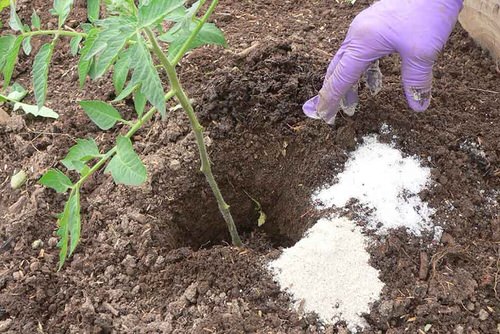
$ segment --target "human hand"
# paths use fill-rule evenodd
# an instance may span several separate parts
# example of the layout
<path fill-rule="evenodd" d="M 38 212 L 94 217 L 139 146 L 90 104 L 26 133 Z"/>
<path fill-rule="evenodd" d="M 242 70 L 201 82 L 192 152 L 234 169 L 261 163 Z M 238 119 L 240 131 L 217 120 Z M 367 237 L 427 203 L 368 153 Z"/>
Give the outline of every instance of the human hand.
<path fill-rule="evenodd" d="M 340 106 L 348 115 L 353 115 L 358 102 L 357 86 L 360 78 L 365 72 L 365 79 L 373 95 L 380 90 L 382 77 L 378 65 L 378 59 L 392 53 L 399 53 L 402 59 L 402 78 L 405 94 L 410 108 L 416 111 L 425 111 L 430 104 L 432 80 L 432 67 L 450 35 L 463 4 L 463 0 L 380 0 L 357 15 L 351 24 L 345 40 L 329 65 L 323 85 L 318 95 L 307 101 L 303 107 L 304 113 L 309 117 L 323 120 L 332 125 Z"/>

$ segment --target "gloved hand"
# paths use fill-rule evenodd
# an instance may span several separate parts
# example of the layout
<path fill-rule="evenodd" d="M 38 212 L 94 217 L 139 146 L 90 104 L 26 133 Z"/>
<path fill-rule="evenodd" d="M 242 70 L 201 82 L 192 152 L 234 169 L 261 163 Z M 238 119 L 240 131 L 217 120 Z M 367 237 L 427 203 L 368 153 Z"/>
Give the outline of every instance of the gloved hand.
<path fill-rule="evenodd" d="M 416 111 L 425 111 L 430 104 L 432 79 L 432 68 L 435 61 L 450 35 L 463 4 L 463 0 L 380 0 L 357 15 L 351 24 L 345 40 L 329 65 L 323 85 L 318 95 L 306 102 L 303 107 L 304 113 L 309 117 L 323 120 L 332 125 L 340 106 L 349 116 L 354 113 L 358 100 L 357 90 L 359 78 L 365 73 L 365 79 L 372 93 L 376 93 L 380 90 L 382 77 L 378 67 L 378 58 L 398 52 L 402 59 L 402 78 L 405 94 L 410 107 Z"/>

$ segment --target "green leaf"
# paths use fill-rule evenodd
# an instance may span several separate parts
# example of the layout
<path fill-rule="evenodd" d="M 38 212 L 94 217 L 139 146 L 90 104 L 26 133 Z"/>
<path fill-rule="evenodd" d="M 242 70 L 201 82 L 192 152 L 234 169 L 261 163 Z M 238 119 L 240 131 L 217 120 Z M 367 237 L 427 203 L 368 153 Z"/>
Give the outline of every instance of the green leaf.
<path fill-rule="evenodd" d="M 80 104 L 86 113 L 89 117 L 99 128 L 103 130 L 107 130 L 114 126 L 116 122 L 122 120 L 120 113 L 112 106 L 102 101 L 81 101 Z"/>
<path fill-rule="evenodd" d="M 147 101 L 146 97 L 139 91 L 136 91 L 134 95 L 134 106 L 137 113 L 140 118 L 144 112 L 144 111 Z"/>
<path fill-rule="evenodd" d="M 135 152 L 129 138 L 121 136 L 117 138 L 117 152 L 108 165 L 105 170 L 106 173 L 111 173 L 115 183 L 136 186 L 141 184 L 146 181 L 147 177 L 146 169 L 139 157 Z"/>
<path fill-rule="evenodd" d="M 181 20 L 186 17 L 187 12 L 185 7 L 181 6 L 168 13 L 164 18 L 164 20 L 170 21 L 177 22 Z"/>
<path fill-rule="evenodd" d="M 23 40 L 22 45 L 24 53 L 29 56 L 32 50 L 31 41 L 31 36 L 28 36 Z"/>
<path fill-rule="evenodd" d="M 185 0 L 151 0 L 146 4 L 144 4 L 139 7 L 138 19 L 139 27 L 147 27 L 155 24 L 162 20 L 166 15 L 184 5 Z"/>
<path fill-rule="evenodd" d="M 90 22 L 94 22 L 94 21 L 99 19 L 100 4 L 100 0 L 87 0 L 87 15 Z"/>
<path fill-rule="evenodd" d="M 130 94 L 134 87 L 139 86 L 139 90 L 147 99 L 152 105 L 156 107 L 163 117 L 165 115 L 166 105 L 164 98 L 164 92 L 162 84 L 157 71 L 152 61 L 151 56 L 145 45 L 144 41 L 141 37 L 131 48 L 133 73 L 130 81 L 124 91 Z M 121 97 L 124 94 L 120 94 Z"/>
<path fill-rule="evenodd" d="M 10 0 L 0 0 L 0 11 L 1 11 L 5 8 L 9 6 L 10 2 Z"/>
<path fill-rule="evenodd" d="M 249 194 L 249 193 L 244 190 L 243 190 L 248 197 L 253 201 L 255 205 L 255 209 L 259 214 L 258 223 L 258 227 L 260 227 L 264 225 L 267 219 L 267 216 L 263 210 L 261 204 Z"/>
<path fill-rule="evenodd" d="M 61 162 L 68 170 L 76 170 L 80 173 L 85 167 L 84 163 L 96 157 L 100 156 L 100 152 L 96 143 L 93 139 L 78 139 L 77 144 L 71 147 L 67 155 Z"/>
<path fill-rule="evenodd" d="M 71 38 L 70 43 L 70 50 L 72 55 L 74 56 L 78 53 L 79 45 L 82 40 L 82 36 L 80 35 L 79 35 Z"/>
<path fill-rule="evenodd" d="M 220 45 L 226 47 L 227 45 L 223 32 L 212 23 L 205 23 L 194 39 L 191 42 L 186 52 L 201 46 L 210 44 L 215 45 Z M 193 22 L 188 29 L 182 29 L 172 32 L 170 31 L 160 37 L 161 40 L 169 43 L 169 59 L 173 59 L 177 54 L 190 36 L 191 32 L 196 28 L 197 24 Z"/>
<path fill-rule="evenodd" d="M 130 67 L 131 57 L 130 59 L 130 54 L 129 50 L 124 50 L 126 51 L 122 51 L 118 59 L 114 65 L 113 78 L 113 82 L 116 94 L 118 95 L 122 92 L 125 85 Z"/>
<path fill-rule="evenodd" d="M 16 39 L 16 36 L 12 35 L 6 35 L 0 37 L 0 70 L 2 70 L 6 59 L 9 54 L 12 47 Z"/>
<path fill-rule="evenodd" d="M 21 101 L 27 94 L 27 91 L 23 86 L 16 82 L 10 88 L 10 92 L 7 97 L 11 100 L 17 101 Z"/>
<path fill-rule="evenodd" d="M 68 16 L 70 12 L 71 8 L 73 4 L 73 0 L 54 0 L 54 3 L 53 8 L 58 17 L 58 27 L 62 27 Z"/>
<path fill-rule="evenodd" d="M 80 198 L 79 189 L 74 189 L 71 193 L 69 198 L 65 205 L 63 213 L 59 215 L 57 233 L 60 238 L 58 245 L 60 249 L 58 270 L 60 270 L 64 264 L 66 259 L 73 253 L 80 239 L 81 226 L 80 205 Z M 68 253 L 68 243 L 69 245 L 69 256 Z"/>
<path fill-rule="evenodd" d="M 34 9 L 33 8 L 33 12 L 31 18 L 31 24 L 34 29 L 40 30 L 41 28 L 41 22 L 40 18 Z"/>
<path fill-rule="evenodd" d="M 120 17 L 110 17 L 96 22 L 101 28 L 97 35 L 96 39 L 88 52 L 82 59 L 88 60 L 94 56 L 94 61 L 90 70 L 90 77 L 94 80 L 102 76 L 109 68 L 115 60 L 119 53 L 123 48 L 128 40 L 134 35 L 136 30 L 135 26 L 135 22 L 131 19 Z"/>
<path fill-rule="evenodd" d="M 112 102 L 115 102 L 120 101 L 124 99 L 137 89 L 140 85 L 140 84 L 136 83 L 138 84 L 132 85 L 130 84 L 125 87 L 121 92 Z"/>
<path fill-rule="evenodd" d="M 66 192 L 69 188 L 73 187 L 73 183 L 71 181 L 64 173 L 57 169 L 50 169 L 40 178 L 39 183 L 47 187 L 54 189 L 57 193 L 62 193 Z"/>
<path fill-rule="evenodd" d="M 22 23 L 16 11 L 16 5 L 15 1 L 11 1 L 10 4 L 10 14 L 9 25 L 12 30 L 18 32 L 16 31 L 24 32 L 23 24 Z"/>
<path fill-rule="evenodd" d="M 44 104 L 46 99 L 47 89 L 48 85 L 47 84 L 49 67 L 53 51 L 54 45 L 53 43 L 45 43 L 40 49 L 34 60 L 32 74 L 33 76 L 34 92 L 38 107 L 42 108 Z"/>
<path fill-rule="evenodd" d="M 121 14 L 122 15 L 131 15 L 134 13 L 135 3 L 134 5 L 134 0 L 104 0 L 104 1 L 106 8 L 106 12 L 111 15 Z"/>
<path fill-rule="evenodd" d="M 80 87 L 83 87 L 84 84 L 92 63 L 92 59 L 85 60 L 94 43 L 97 37 L 99 30 L 96 28 L 92 28 L 88 33 L 87 37 L 84 42 L 83 46 L 80 52 L 80 57 L 78 65 L 78 70 Z"/>
<path fill-rule="evenodd" d="M 14 103 L 14 111 L 21 109 L 26 113 L 41 117 L 58 119 L 56 118 L 59 118 L 59 116 L 56 112 L 49 108 L 43 106 L 43 107 L 39 108 L 38 106 L 32 105 L 27 104 L 19 102 Z"/>
<path fill-rule="evenodd" d="M 8 53 L 5 59 L 4 65 L 3 68 L 3 74 L 4 78 L 3 87 L 8 87 L 10 83 L 10 82 L 15 65 L 17 61 L 18 55 L 22 42 L 23 38 L 22 36 L 18 36 L 15 40 Z"/>

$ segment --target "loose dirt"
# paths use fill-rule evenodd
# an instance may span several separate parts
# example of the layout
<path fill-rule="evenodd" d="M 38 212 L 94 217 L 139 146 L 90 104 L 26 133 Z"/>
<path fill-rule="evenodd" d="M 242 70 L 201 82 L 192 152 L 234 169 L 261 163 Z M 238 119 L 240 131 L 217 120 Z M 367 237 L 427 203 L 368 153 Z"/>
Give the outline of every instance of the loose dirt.
<path fill-rule="evenodd" d="M 181 79 L 196 103 L 196 109 L 205 128 L 215 172 L 248 247 L 242 250 L 227 246 L 228 235 L 203 176 L 199 174 L 198 154 L 185 116 L 179 111 L 170 114 L 165 122 L 158 121 L 136 133 L 134 145 L 149 169 L 148 183 L 138 188 L 115 186 L 107 175 L 99 173 L 84 187 L 82 243 L 64 269 L 56 273 L 57 250 L 54 246 L 55 214 L 61 210 L 65 198 L 35 184 L 38 177 L 48 168 L 56 165 L 77 138 L 95 137 L 103 149 L 110 147 L 121 128 L 103 133 L 78 108 L 79 99 L 113 99 L 113 90 L 109 76 L 79 91 L 74 58 L 70 56 L 66 42 L 59 44 L 50 73 L 48 105 L 62 115 L 56 121 L 13 115 L 0 130 L 0 329 L 14 333 L 284 333 L 346 332 L 342 324 L 323 327 L 314 316 L 302 317 L 289 309 L 290 301 L 264 269 L 266 263 L 279 255 L 281 246 L 291 246 L 319 217 L 310 200 L 312 192 L 338 174 L 358 141 L 368 134 L 379 134 L 382 142 L 394 141 L 405 154 L 418 156 L 431 170 L 433 186 L 419 195 L 436 211 L 434 219 L 446 228 L 440 242 L 433 242 L 431 235 L 415 238 L 402 231 L 394 231 L 370 248 L 371 264 L 380 271 L 385 286 L 380 300 L 365 317 L 368 324 L 367 333 L 413 333 L 427 329 L 429 333 L 494 333 L 500 320 L 498 299 L 500 223 L 499 213 L 500 181 L 500 77 L 497 65 L 457 26 L 435 68 L 432 107 L 424 113 L 409 112 L 401 90 L 399 57 L 391 55 L 379 63 L 385 79 L 382 91 L 375 98 L 362 89 L 361 110 L 351 118 L 339 115 L 334 127 L 304 117 L 300 109 L 303 102 L 316 94 L 331 56 L 341 42 L 352 18 L 368 4 L 359 0 L 354 7 L 328 0 L 304 1 L 227 1 L 222 1 L 214 18 L 226 33 L 230 49 L 209 48 L 192 52 L 181 65 Z M 28 20 L 34 7 L 41 14 L 44 27 L 49 27 L 48 1 L 18 1 L 21 17 Z M 31 57 L 22 56 L 14 78 L 28 87 Z M 22 168 L 29 173 L 29 182 L 19 190 L 10 190 L 10 176 Z M 245 191 L 260 202 L 269 219 L 261 229 L 256 228 L 258 213 Z M 74 26 L 85 17 L 85 1 L 77 1 L 68 25 Z M 129 101 L 120 106 L 127 117 L 134 115 Z M 392 131 L 380 131 L 382 124 L 387 124 Z M 42 42 L 34 41 L 34 53 Z"/>

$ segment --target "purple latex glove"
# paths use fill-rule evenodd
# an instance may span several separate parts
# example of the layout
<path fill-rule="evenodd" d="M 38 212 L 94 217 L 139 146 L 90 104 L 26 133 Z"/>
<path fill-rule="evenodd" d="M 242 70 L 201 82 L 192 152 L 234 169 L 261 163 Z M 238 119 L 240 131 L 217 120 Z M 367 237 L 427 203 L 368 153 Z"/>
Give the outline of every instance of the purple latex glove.
<path fill-rule="evenodd" d="M 372 93 L 377 93 L 381 85 L 381 75 L 376 61 L 381 57 L 394 53 L 400 53 L 402 60 L 402 78 L 405 94 L 410 107 L 416 111 L 425 111 L 430 104 L 432 79 L 432 67 L 438 55 L 448 39 L 455 24 L 463 4 L 463 0 L 380 0 L 357 15 L 351 24 L 345 40 L 329 65 L 323 85 L 318 95 L 306 102 L 303 107 L 304 113 L 309 117 L 323 120 L 332 125 L 340 106 L 349 116 L 354 113 L 358 100 L 357 90 L 359 78 L 365 73 L 365 80 Z"/>

